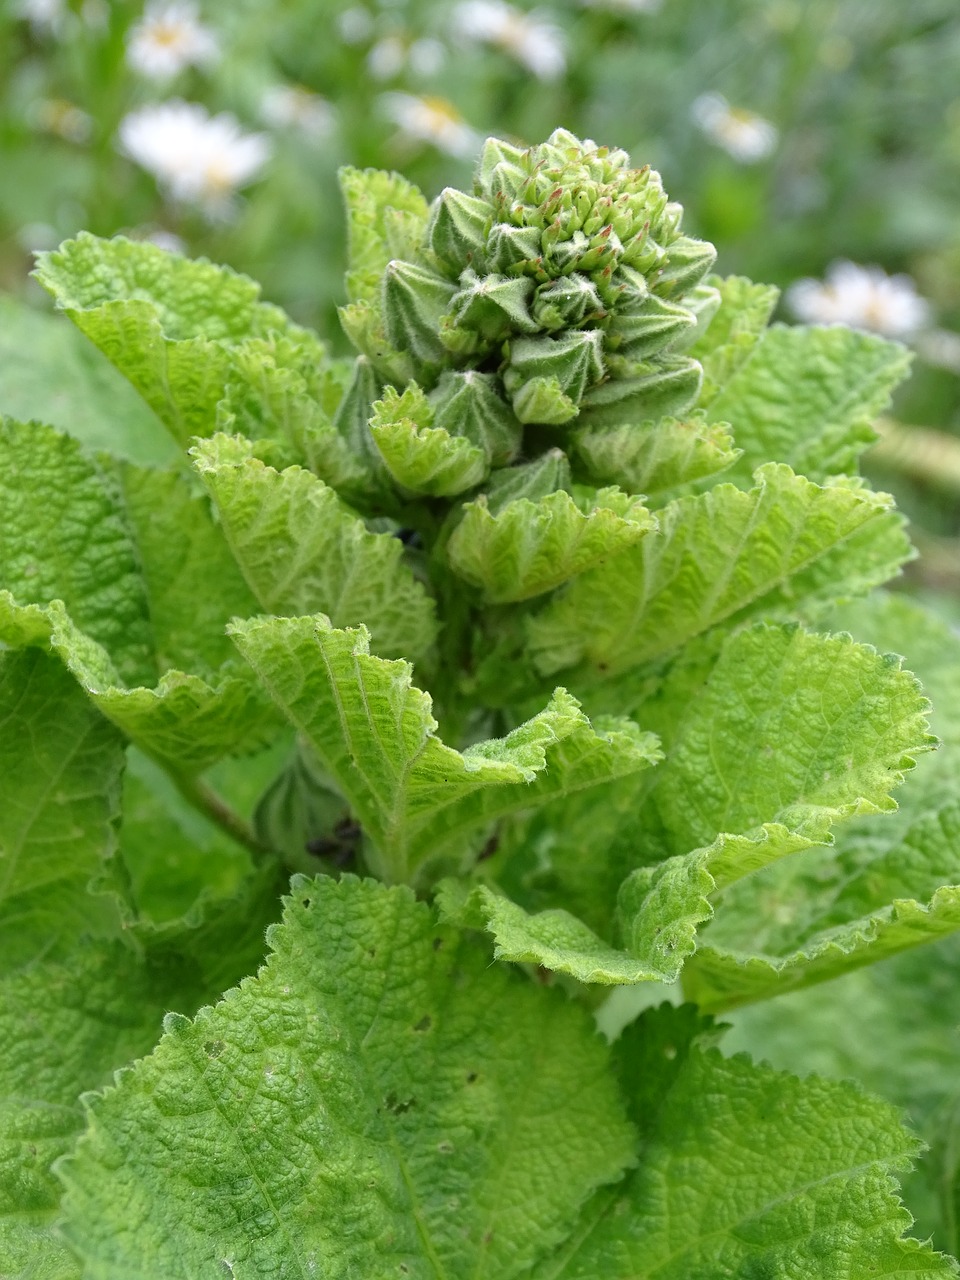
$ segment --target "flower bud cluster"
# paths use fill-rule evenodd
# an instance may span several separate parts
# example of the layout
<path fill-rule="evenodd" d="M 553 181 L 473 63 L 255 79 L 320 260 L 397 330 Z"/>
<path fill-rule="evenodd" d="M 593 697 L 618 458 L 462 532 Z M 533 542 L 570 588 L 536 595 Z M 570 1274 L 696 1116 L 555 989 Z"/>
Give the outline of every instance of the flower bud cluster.
<path fill-rule="evenodd" d="M 577 418 L 583 423 L 642 419 L 682 411 L 695 399 L 699 385 L 699 365 L 680 354 L 715 307 L 715 292 L 700 283 L 715 259 L 714 246 L 681 234 L 681 206 L 668 201 L 658 174 L 649 168 L 631 169 L 628 156 L 558 130 L 543 144 L 524 150 L 494 138 L 485 142 L 471 194 L 447 188 L 433 204 L 420 244 L 412 255 L 390 261 L 384 274 L 379 307 L 386 344 L 410 358 L 415 378 L 427 388 L 449 369 L 475 369 L 498 376 L 505 400 L 521 424 L 561 425 Z"/>

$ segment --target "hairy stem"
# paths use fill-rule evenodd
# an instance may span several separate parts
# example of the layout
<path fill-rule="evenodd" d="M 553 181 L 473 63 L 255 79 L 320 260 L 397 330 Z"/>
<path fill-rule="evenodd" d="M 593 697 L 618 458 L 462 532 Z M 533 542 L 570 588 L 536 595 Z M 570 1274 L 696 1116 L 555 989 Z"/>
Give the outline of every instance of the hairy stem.
<path fill-rule="evenodd" d="M 258 865 L 268 856 L 273 856 L 273 852 L 258 839 L 249 823 L 238 814 L 206 783 L 195 776 L 171 773 L 171 777 L 184 799 L 238 843 L 249 849 Z"/>

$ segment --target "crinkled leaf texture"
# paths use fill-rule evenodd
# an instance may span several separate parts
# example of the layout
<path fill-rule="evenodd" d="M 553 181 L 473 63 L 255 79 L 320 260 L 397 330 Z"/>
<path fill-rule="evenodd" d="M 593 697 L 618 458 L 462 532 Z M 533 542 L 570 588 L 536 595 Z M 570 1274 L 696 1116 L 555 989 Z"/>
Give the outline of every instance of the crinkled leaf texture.
<path fill-rule="evenodd" d="M 787 1277 L 791 1280 L 863 1280 L 868 1276 L 954 1277 L 957 1264 L 905 1234 L 913 1220 L 897 1198 L 894 1176 L 908 1169 L 920 1145 L 903 1128 L 895 1108 L 865 1095 L 851 1083 L 796 1077 L 751 1063 L 744 1055 L 725 1059 L 711 1044 L 716 1032 L 700 1021 L 693 1007 L 650 1010 L 626 1032 L 617 1049 L 620 1072 L 641 1137 L 637 1166 L 620 1185 L 600 1190 L 586 1207 L 568 1243 L 533 1272 L 536 1280 L 726 1280 L 730 1277 Z"/>
<path fill-rule="evenodd" d="M 757 626 L 729 637 L 714 664 L 697 686 L 679 678 L 675 690 L 667 682 L 658 716 L 671 725 L 665 761 L 649 778 L 645 796 L 625 806 L 610 829 L 610 798 L 601 793 L 597 813 L 579 814 L 574 800 L 568 837 L 564 800 L 547 815 L 549 825 L 521 826 L 518 837 L 479 873 L 505 883 L 499 894 L 489 885 L 443 887 L 442 909 L 462 924 L 489 929 L 501 959 L 535 962 L 586 982 L 621 983 L 674 980 L 696 945 L 697 928 L 717 911 L 722 921 L 728 886 L 778 860 L 832 842 L 831 827 L 854 816 L 895 810 L 889 792 L 933 741 L 926 731 L 927 704 L 914 677 L 893 658 L 849 639 L 808 633 L 794 626 Z M 542 906 L 536 887 L 537 873 L 552 884 L 546 909 L 527 911 L 502 893 L 517 894 L 521 905 Z M 532 878 L 511 866 L 511 858 L 536 864 Z M 759 926 L 746 924 L 749 909 L 738 918 L 749 936 Z M 595 852 L 584 869 L 583 847 L 587 842 Z M 609 945 L 619 933 L 622 950 Z"/>
<path fill-rule="evenodd" d="M 0 539 L 0 637 L 7 645 L 50 645 L 109 719 L 145 750 L 184 771 L 200 770 L 224 754 L 258 742 L 274 720 L 262 694 L 232 654 L 224 626 L 231 616 L 256 612 L 256 605 L 203 498 L 181 470 L 161 471 L 89 456 L 75 440 L 39 423 L 21 424 L 8 419 L 0 422 L 0 493 L 5 514 Z"/>
<path fill-rule="evenodd" d="M 427 866 L 443 854 L 457 867 L 471 861 L 469 835 L 506 813 L 642 770 L 660 758 L 655 739 L 630 721 L 607 719 L 594 728 L 567 691 L 558 688 L 546 709 L 501 739 L 478 743 L 459 753 L 438 738 L 429 695 L 412 685 L 410 663 L 371 656 L 367 629 L 337 630 L 322 614 L 314 617 L 258 619 L 232 624 L 231 631 L 237 646 L 291 722 L 307 739 L 320 762 L 338 785 L 371 842 L 369 861 L 387 879 L 409 881 L 437 869 Z"/>
<path fill-rule="evenodd" d="M 83 233 L 54 252 L 40 254 L 36 275 L 60 307 L 133 384 L 179 443 L 186 444 L 192 436 L 211 434 L 217 420 L 217 406 L 232 375 L 238 377 L 235 359 L 246 341 L 280 336 L 307 348 L 318 363 L 325 352 L 314 336 L 292 324 L 280 309 L 260 301 L 260 286 L 246 277 L 203 260 L 191 260 L 167 252 L 148 242 L 135 242 L 119 237 L 108 241 Z"/>
<path fill-rule="evenodd" d="M 912 356 L 901 344 L 838 325 L 825 328 L 775 326 L 765 331 L 749 360 L 738 369 L 707 408 L 710 422 L 734 422 L 736 443 L 743 452 L 731 475 L 740 483 L 749 486 L 752 469 L 769 461 L 784 462 L 813 481 L 822 482 L 829 477 L 856 473 L 860 453 L 877 438 L 871 422 L 888 406 L 891 392 L 906 374 Z"/>
<path fill-rule="evenodd" d="M 501 1280 L 521 1275 L 563 1237 L 581 1205 L 594 1189 L 617 1178 L 632 1159 L 633 1139 L 602 1044 L 586 1015 L 558 992 L 544 992 L 505 970 L 489 970 L 486 955 L 466 938 L 436 925 L 428 908 L 406 891 L 348 877 L 341 881 L 295 879 L 282 924 L 270 932 L 272 954 L 263 970 L 192 1021 L 171 1015 L 156 1053 L 120 1075 L 116 1087 L 89 1102 L 89 1130 L 61 1171 L 67 1185 L 65 1234 L 82 1258 L 88 1280 L 157 1280 L 161 1277 L 346 1275 L 432 1277 L 475 1275 Z"/>
<path fill-rule="evenodd" d="M 268 613 L 294 616 L 322 611 L 338 626 L 367 625 L 375 651 L 385 656 L 420 659 L 431 649 L 437 635 L 433 601 L 403 559 L 403 544 L 392 535 L 372 533 L 339 499 L 333 490 L 298 465 L 279 472 L 253 457 L 248 443 L 241 437 L 215 436 L 192 449 L 196 466 L 215 503 L 226 539 L 260 606 Z"/>
<path fill-rule="evenodd" d="M 861 594 L 895 574 L 912 553 L 902 522 L 887 495 L 874 493 L 849 480 L 818 486 L 782 465 L 772 464 L 757 469 L 754 488 L 746 492 L 724 482 L 700 496 L 677 500 L 658 512 L 659 529 L 634 546 L 582 574 L 529 621 L 531 655 L 544 674 L 575 666 L 577 678 L 595 681 L 668 655 L 708 629 L 762 613 L 767 617 L 793 613 L 801 605 Z"/>

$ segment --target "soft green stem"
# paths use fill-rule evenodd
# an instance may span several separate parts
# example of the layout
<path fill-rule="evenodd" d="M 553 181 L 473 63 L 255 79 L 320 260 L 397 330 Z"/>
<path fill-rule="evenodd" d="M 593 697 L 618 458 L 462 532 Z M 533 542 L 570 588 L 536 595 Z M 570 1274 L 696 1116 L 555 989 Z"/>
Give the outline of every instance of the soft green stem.
<path fill-rule="evenodd" d="M 870 451 L 869 459 L 880 465 L 898 470 L 917 479 L 952 492 L 960 492 L 960 440 L 949 434 L 928 427 L 908 426 L 884 417 L 873 424 L 881 437 Z"/>
<path fill-rule="evenodd" d="M 171 773 L 171 777 L 184 799 L 238 843 L 249 850 L 258 864 L 264 861 L 266 857 L 273 856 L 273 851 L 259 841 L 250 825 L 239 815 L 207 784 L 195 776 Z"/>

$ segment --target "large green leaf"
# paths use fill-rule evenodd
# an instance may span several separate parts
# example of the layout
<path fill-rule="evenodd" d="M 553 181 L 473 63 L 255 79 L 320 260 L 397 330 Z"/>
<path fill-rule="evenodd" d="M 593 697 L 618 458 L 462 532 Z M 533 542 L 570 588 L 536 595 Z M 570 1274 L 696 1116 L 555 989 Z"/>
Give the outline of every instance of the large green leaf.
<path fill-rule="evenodd" d="M 295 616 L 323 610 L 337 626 L 367 625 L 376 651 L 390 657 L 423 658 L 437 637 L 433 601 L 404 561 L 404 545 L 392 535 L 372 533 L 319 478 L 297 466 L 278 472 L 252 456 L 249 445 L 240 437 L 216 436 L 192 450 L 196 465 L 216 505 L 227 541 L 261 607 L 269 613 Z"/>
<path fill-rule="evenodd" d="M 324 878 L 295 881 L 283 924 L 271 933 L 272 956 L 259 974 L 193 1020 L 169 1016 L 161 1045 L 91 1104 L 89 1129 L 61 1173 L 67 1185 L 65 1234 L 82 1257 L 89 1280 L 174 1275 L 200 1279 L 227 1267 L 234 1275 L 410 1277 L 481 1275 L 491 1280 L 519 1277 L 566 1233 L 568 1223 L 594 1188 L 618 1177 L 631 1158 L 632 1141 L 602 1046 L 586 1016 L 559 993 L 544 991 L 505 971 L 489 971 L 485 954 L 462 936 L 436 926 L 428 909 L 404 889 Z"/>
<path fill-rule="evenodd" d="M 122 742 L 116 731 L 97 711 L 54 658 L 34 649 L 21 652 L 0 652 L 0 783 L 4 792 L 0 808 L 0 972 L 54 950 L 85 934 L 110 934 L 117 928 L 118 915 L 110 900 L 84 896 L 88 883 L 101 875 L 115 851 L 123 754 Z"/>
<path fill-rule="evenodd" d="M 781 858 L 830 842 L 834 825 L 857 816 L 896 810 L 889 792 L 935 740 L 926 733 L 926 704 L 915 677 L 901 669 L 900 660 L 852 642 L 848 636 L 826 637 L 794 628 L 759 626 L 732 637 L 705 685 L 688 710 L 638 820 L 638 844 L 651 864 L 634 871 L 620 890 L 619 911 L 628 949 L 652 965 L 657 961 L 677 975 L 684 958 L 694 950 L 697 926 L 713 914 L 708 897 Z"/>
<path fill-rule="evenodd" d="M 274 333 L 284 334 L 311 347 L 319 359 L 324 350 L 307 332 L 293 325 L 279 308 L 261 302 L 259 286 L 246 277 L 203 260 L 192 261 L 145 242 L 134 242 L 121 237 L 106 241 L 82 232 L 76 239 L 65 242 L 57 251 L 40 255 L 36 275 L 58 305 L 132 383 L 179 443 L 187 443 L 192 436 L 211 434 L 216 424 L 216 407 L 234 367 L 232 352 L 247 339 L 263 339 Z"/>
<path fill-rule="evenodd" d="M 370 656 L 367 630 L 337 630 L 321 615 L 294 619 L 260 619 L 232 624 L 231 631 L 238 647 L 294 726 L 307 738 L 324 769 L 335 780 L 370 841 L 369 861 L 387 879 L 413 880 L 441 856 L 451 860 L 446 869 L 468 865 L 477 852 L 467 837 L 509 812 L 646 768 L 658 758 L 655 740 L 628 721 L 606 721 L 595 729 L 566 690 L 557 690 L 548 707 L 502 739 L 474 744 L 461 753 L 438 738 L 429 695 L 412 685 L 410 664 Z"/>
<path fill-rule="evenodd" d="M 530 650 L 542 673 L 575 666 L 585 681 L 607 677 L 671 653 L 712 627 L 758 614 L 788 616 L 800 605 L 862 593 L 891 577 L 912 553 L 900 517 L 892 508 L 892 499 L 846 482 L 820 487 L 780 465 L 771 464 L 756 471 L 756 487 L 746 492 L 724 483 L 702 495 L 673 502 L 658 513 L 659 528 L 634 547 L 585 572 L 529 622 Z"/>
<path fill-rule="evenodd" d="M 160 471 L 88 456 L 76 441 L 48 427 L 4 420 L 0 426 L 1 493 L 4 519 L 0 542 L 0 638 L 9 645 L 50 644 L 108 717 L 144 749 L 186 771 L 200 769 L 227 752 L 257 740 L 271 715 L 246 672 L 237 663 L 224 631 L 230 616 L 254 613 L 257 607 L 211 514 L 207 500 L 180 470 Z"/>
<path fill-rule="evenodd" d="M 426 200 L 419 189 L 399 174 L 373 169 L 362 170 L 346 167 L 340 170 L 340 184 L 346 208 L 348 237 L 348 266 L 346 281 L 348 295 L 353 302 L 377 300 L 383 270 L 392 258 L 408 256 L 403 249 L 412 250 L 426 225 L 428 208 Z"/>
<path fill-rule="evenodd" d="M 871 422 L 888 405 L 891 391 L 907 374 L 911 355 L 901 344 L 841 326 L 822 328 L 776 326 L 767 330 L 755 352 L 709 405 L 708 419 L 733 423 L 735 443 L 744 452 L 731 473 L 737 482 L 748 486 L 753 468 L 772 460 L 789 464 L 795 471 L 821 483 L 830 475 L 855 474 L 860 453 L 876 438 Z"/>
<path fill-rule="evenodd" d="M 912 1220 L 897 1198 L 894 1176 L 908 1171 L 920 1144 L 905 1131 L 894 1107 L 865 1095 L 852 1084 L 812 1078 L 804 1080 L 751 1063 L 744 1055 L 729 1060 L 709 1045 L 716 1033 L 698 1022 L 693 1010 L 664 1008 L 646 1013 L 617 1046 L 621 1073 L 641 1135 L 638 1166 L 621 1185 L 599 1191 L 585 1209 L 568 1243 L 533 1273 L 538 1280 L 727 1280 L 731 1277 L 788 1277 L 793 1280 L 863 1280 L 868 1276 L 956 1277 L 956 1263 L 906 1236 Z"/>

